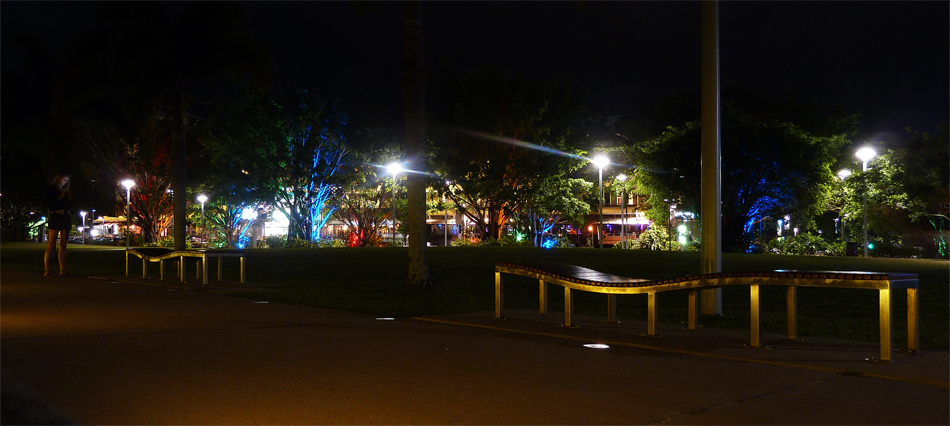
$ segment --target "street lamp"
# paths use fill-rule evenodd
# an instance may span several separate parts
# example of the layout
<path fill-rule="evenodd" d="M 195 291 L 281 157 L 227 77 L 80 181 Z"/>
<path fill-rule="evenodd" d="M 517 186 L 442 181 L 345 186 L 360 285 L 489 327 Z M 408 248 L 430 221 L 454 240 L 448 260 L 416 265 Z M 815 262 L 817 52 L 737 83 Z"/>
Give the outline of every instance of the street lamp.
<path fill-rule="evenodd" d="M 126 179 L 121 182 L 121 185 L 126 188 L 127 192 L 127 227 L 126 231 L 127 239 L 127 250 L 130 245 L 130 194 L 131 188 L 135 186 L 135 182 L 130 179 Z"/>
<path fill-rule="evenodd" d="M 842 182 L 848 178 L 853 173 L 848 169 L 841 169 L 837 174 L 838 177 Z M 841 240 L 844 241 L 846 237 L 845 236 L 845 224 L 844 217 L 840 219 L 841 226 L 840 230 Z M 836 222 L 840 221 L 836 218 Z"/>
<path fill-rule="evenodd" d="M 393 176 L 392 199 L 392 227 L 391 232 L 393 245 L 395 244 L 396 214 L 396 187 L 398 174 L 404 171 L 402 164 L 398 162 L 393 162 L 386 166 L 387 172 Z"/>
<path fill-rule="evenodd" d="M 863 199 L 864 215 L 863 223 L 864 227 L 864 257 L 868 258 L 868 237 L 867 214 L 867 194 L 868 190 L 867 185 L 867 177 L 865 173 L 864 178 L 864 195 Z M 868 168 L 868 162 L 877 155 L 876 151 L 870 147 L 863 147 L 854 154 L 862 161 L 862 171 L 866 172 Z"/>
<path fill-rule="evenodd" d="M 599 245 L 602 250 L 603 247 L 603 202 L 604 198 L 602 174 L 604 169 L 608 166 L 610 162 L 608 157 L 602 154 L 600 154 L 592 159 L 593 164 L 598 167 L 599 175 L 599 202 L 600 218 L 598 230 L 598 235 Z"/>
<path fill-rule="evenodd" d="M 622 248 L 626 249 L 626 238 L 625 229 L 626 225 L 625 218 L 625 213 L 627 205 L 626 200 L 625 186 L 622 185 L 626 181 L 627 177 L 625 174 L 621 174 L 616 177 L 617 180 L 621 182 L 622 186 L 620 204 L 621 202 L 621 220 L 622 226 L 621 228 Z"/>
<path fill-rule="evenodd" d="M 81 229 L 82 242 L 83 246 L 85 243 L 85 219 L 87 214 L 88 213 L 84 211 L 80 211 L 80 215 L 82 218 L 82 231 Z"/>
<path fill-rule="evenodd" d="M 204 209 L 205 202 L 209 199 L 205 194 L 200 194 L 197 196 L 197 200 L 201 205 L 202 227 L 201 235 L 202 247 L 206 247 L 206 236 L 205 238 L 206 221 Z"/>

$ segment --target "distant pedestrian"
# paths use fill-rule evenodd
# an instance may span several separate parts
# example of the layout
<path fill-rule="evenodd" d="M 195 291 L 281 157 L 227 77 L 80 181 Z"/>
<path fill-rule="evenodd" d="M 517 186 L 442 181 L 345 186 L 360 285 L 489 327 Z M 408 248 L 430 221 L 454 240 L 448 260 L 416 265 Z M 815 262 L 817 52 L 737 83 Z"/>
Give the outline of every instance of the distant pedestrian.
<path fill-rule="evenodd" d="M 55 243 L 58 235 L 60 240 L 58 256 L 59 268 L 59 275 L 64 276 L 68 275 L 66 271 L 66 247 L 71 226 L 72 192 L 69 185 L 70 178 L 68 174 L 59 173 L 52 184 L 46 187 L 44 194 L 44 200 L 48 209 L 47 222 L 48 229 L 47 233 L 48 239 L 44 258 L 45 276 L 50 276 L 50 263 L 55 251 Z"/>

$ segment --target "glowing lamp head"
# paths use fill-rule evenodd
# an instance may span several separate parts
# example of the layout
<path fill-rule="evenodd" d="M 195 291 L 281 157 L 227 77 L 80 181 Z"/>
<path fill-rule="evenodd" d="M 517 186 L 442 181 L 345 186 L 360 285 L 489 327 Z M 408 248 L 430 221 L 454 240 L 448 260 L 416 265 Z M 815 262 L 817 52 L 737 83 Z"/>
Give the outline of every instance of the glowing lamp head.
<path fill-rule="evenodd" d="M 616 179 L 621 182 L 625 182 L 627 180 L 627 176 L 625 174 L 621 174 L 617 176 Z"/>
<path fill-rule="evenodd" d="M 208 198 L 205 194 L 201 194 L 197 196 L 197 200 L 199 203 L 204 204 L 208 199 Z"/>
<path fill-rule="evenodd" d="M 594 165 L 598 167 L 598 169 L 603 169 L 607 167 L 610 162 L 609 158 L 606 155 L 600 154 L 596 156 L 591 160 Z"/>
<path fill-rule="evenodd" d="M 840 180 L 844 180 L 848 178 L 851 174 L 851 171 L 848 169 L 841 169 L 837 174 L 837 175 Z"/>
<path fill-rule="evenodd" d="M 876 151 L 870 147 L 864 147 L 860 149 L 854 154 L 864 163 L 867 163 L 877 155 Z"/>
<path fill-rule="evenodd" d="M 126 179 L 121 182 L 121 185 L 127 189 L 127 191 L 132 189 L 131 188 L 135 186 L 135 182 L 134 181 L 130 179 Z"/>
<path fill-rule="evenodd" d="M 389 163 L 386 167 L 388 173 L 394 177 L 403 172 L 405 170 L 404 169 L 401 163 L 397 162 Z"/>
<path fill-rule="evenodd" d="M 85 218 L 87 214 L 88 213 L 84 211 L 80 211 L 79 213 L 83 218 L 84 220 Z"/>

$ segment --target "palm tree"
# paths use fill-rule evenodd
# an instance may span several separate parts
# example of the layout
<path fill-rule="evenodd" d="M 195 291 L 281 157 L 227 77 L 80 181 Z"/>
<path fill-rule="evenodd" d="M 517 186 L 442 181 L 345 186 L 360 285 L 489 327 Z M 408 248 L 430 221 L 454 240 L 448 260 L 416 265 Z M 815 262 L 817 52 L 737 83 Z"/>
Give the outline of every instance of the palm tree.
<path fill-rule="evenodd" d="M 424 102 L 425 92 L 424 57 L 420 1 L 407 1 L 405 5 L 405 18 L 403 51 L 404 65 L 404 86 L 406 129 L 406 150 L 410 169 L 418 171 L 429 170 L 424 146 L 425 136 L 425 106 Z M 409 267 L 407 285 L 428 288 L 430 281 L 427 260 L 425 181 L 423 175 L 418 173 L 408 173 L 408 182 Z"/>

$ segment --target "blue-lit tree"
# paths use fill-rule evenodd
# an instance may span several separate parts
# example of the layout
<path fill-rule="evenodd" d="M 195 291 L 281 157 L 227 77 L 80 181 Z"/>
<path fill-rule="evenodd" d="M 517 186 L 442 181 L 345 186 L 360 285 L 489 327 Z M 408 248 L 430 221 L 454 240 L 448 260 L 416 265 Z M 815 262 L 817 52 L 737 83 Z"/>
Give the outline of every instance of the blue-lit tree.
<path fill-rule="evenodd" d="M 275 149 L 280 167 L 272 178 L 278 190 L 274 201 L 279 209 L 284 212 L 291 222 L 288 239 L 304 239 L 312 243 L 321 239 L 321 230 L 337 208 L 328 202 L 339 190 L 343 177 L 342 166 L 348 151 L 343 130 L 346 125 L 346 116 L 325 103 L 314 91 L 302 90 L 290 95 L 285 95 L 280 102 L 283 120 L 280 128 L 283 141 Z"/>
<path fill-rule="evenodd" d="M 803 231 L 814 226 L 814 218 L 824 211 L 835 183 L 836 163 L 854 131 L 855 117 L 839 111 L 830 111 L 812 103 L 800 103 L 792 92 L 777 96 L 747 90 L 739 87 L 725 89 L 722 113 L 722 217 L 723 247 L 733 250 L 744 250 L 752 236 L 745 234 L 750 224 L 767 216 L 776 218 L 790 215 Z M 647 216 L 664 225 L 669 217 L 669 200 L 676 200 L 678 210 L 698 212 L 700 200 L 700 120 L 695 120 L 667 128 L 657 136 L 632 143 L 626 152 L 630 153 L 629 162 L 640 167 L 634 174 L 638 193 L 649 197 L 650 210 Z"/>

